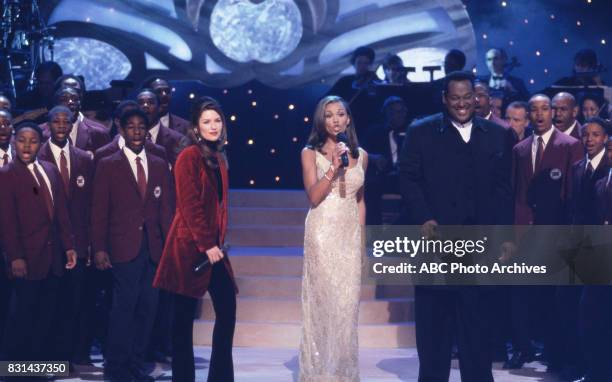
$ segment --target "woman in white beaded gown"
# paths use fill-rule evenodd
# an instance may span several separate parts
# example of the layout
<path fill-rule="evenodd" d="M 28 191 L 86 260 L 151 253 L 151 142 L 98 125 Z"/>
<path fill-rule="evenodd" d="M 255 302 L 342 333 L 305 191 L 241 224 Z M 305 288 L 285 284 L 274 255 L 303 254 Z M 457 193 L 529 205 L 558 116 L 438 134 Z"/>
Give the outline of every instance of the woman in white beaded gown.
<path fill-rule="evenodd" d="M 304 185 L 311 206 L 305 222 L 304 259 L 302 286 L 302 337 L 299 357 L 301 382 L 350 382 L 359 381 L 358 351 L 358 323 L 363 247 L 362 238 L 365 221 L 365 205 L 363 197 L 364 176 L 367 165 L 367 153 L 359 147 L 349 108 L 342 98 L 335 96 L 327 96 L 319 102 L 314 115 L 314 124 L 307 147 L 303 149 L 301 157 Z M 347 143 L 337 142 L 337 133 L 346 133 Z M 348 167 L 343 168 L 341 157 L 346 152 L 349 162 Z"/>

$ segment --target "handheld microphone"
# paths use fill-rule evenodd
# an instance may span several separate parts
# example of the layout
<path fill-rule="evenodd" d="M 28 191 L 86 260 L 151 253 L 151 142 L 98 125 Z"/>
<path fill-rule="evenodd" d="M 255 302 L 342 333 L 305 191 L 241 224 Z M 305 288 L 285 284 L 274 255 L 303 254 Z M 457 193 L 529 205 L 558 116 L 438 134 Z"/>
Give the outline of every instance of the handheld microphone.
<path fill-rule="evenodd" d="M 205 255 L 204 254 L 204 259 L 194 265 L 193 269 L 196 273 L 203 269 L 206 266 L 210 264 L 210 262 L 209 258 Z M 226 244 L 225 244 L 220 248 L 223 253 L 225 257 L 227 257 L 230 246 Z"/>
<path fill-rule="evenodd" d="M 336 137 L 338 142 L 340 142 L 344 143 L 348 145 L 348 139 L 346 133 L 342 132 L 339 132 Z M 348 167 L 349 165 L 349 160 L 347 152 L 346 152 L 341 155 L 342 167 Z"/>

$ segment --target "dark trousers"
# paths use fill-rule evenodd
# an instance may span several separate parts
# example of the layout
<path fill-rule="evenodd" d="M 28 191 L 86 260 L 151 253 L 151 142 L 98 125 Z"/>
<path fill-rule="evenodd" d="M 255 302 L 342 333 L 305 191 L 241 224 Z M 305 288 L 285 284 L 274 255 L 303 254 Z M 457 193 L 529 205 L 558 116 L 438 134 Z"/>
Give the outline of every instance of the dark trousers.
<path fill-rule="evenodd" d="M 531 292 L 534 287 L 521 285 L 513 285 L 508 287 L 510 303 L 510 320 L 512 347 L 514 353 L 521 352 L 525 354 L 529 354 L 533 352 L 533 348 L 531 344 L 530 329 L 530 306 L 533 298 Z"/>
<path fill-rule="evenodd" d="M 208 382 L 234 382 L 232 348 L 236 317 L 236 297 L 233 283 L 222 261 L 213 265 L 212 275 L 208 291 L 211 297 L 216 317 L 212 342 L 212 350 L 209 369 Z M 193 325 L 198 299 L 176 294 L 174 298 L 172 375 L 175 382 L 190 382 L 195 381 L 195 366 L 193 348 Z"/>
<path fill-rule="evenodd" d="M 53 327 L 58 298 L 59 279 L 54 276 L 49 276 L 41 280 L 27 280 L 19 279 L 13 281 L 13 289 L 5 335 L 5 355 L 8 360 L 52 360 L 57 358 L 54 343 L 54 332 Z"/>
<path fill-rule="evenodd" d="M 87 276 L 89 272 L 85 259 L 79 259 L 75 268 L 65 273 L 60 279 L 60 284 L 59 291 L 61 298 L 59 302 L 60 313 L 57 317 L 56 330 L 57 338 L 56 343 L 58 347 L 58 357 L 62 360 L 72 360 L 89 354 L 89 349 L 84 349 L 82 344 L 92 323 L 91 319 L 94 302 L 87 293 Z"/>
<path fill-rule="evenodd" d="M 150 344 L 148 350 L 148 354 L 153 360 L 157 355 L 165 357 L 171 355 L 172 331 L 172 318 L 174 309 L 173 304 L 173 294 L 164 290 L 160 290 L 157 311 Z"/>
<path fill-rule="evenodd" d="M 105 367 L 108 372 L 113 372 L 119 370 L 138 369 L 143 370 L 144 357 L 154 321 L 158 298 L 158 291 L 151 286 L 157 266 L 151 261 L 147 245 L 147 239 L 145 234 L 142 247 L 137 257 L 128 263 L 113 263 L 111 270 L 113 281 L 113 300 L 109 320 L 109 325 L 105 356 Z"/>
<path fill-rule="evenodd" d="M 0 360 L 4 358 L 3 346 L 4 340 L 4 333 L 7 320 L 6 321 L 9 311 L 9 307 L 12 289 L 11 287 L 12 283 L 8 278 L 7 273 L 8 269 L 5 269 L 5 265 L 4 260 L 2 255 L 0 255 Z"/>
<path fill-rule="evenodd" d="M 461 377 L 463 381 L 493 382 L 493 378 L 491 369 L 492 365 L 486 319 L 488 316 L 484 310 L 483 298 L 478 287 L 451 287 L 417 286 L 415 290 L 416 318 L 416 335 L 419 360 L 419 382 L 447 382 L 450 374 L 451 352 L 454 337 L 456 338 L 459 355 Z"/>
<path fill-rule="evenodd" d="M 586 364 L 586 374 L 594 382 L 609 382 L 612 369 L 612 350 L 610 345 L 612 342 L 612 331 L 611 327 L 612 317 L 612 286 L 592 285 L 588 285 L 583 287 L 583 292 L 580 304 L 580 331 Z"/>

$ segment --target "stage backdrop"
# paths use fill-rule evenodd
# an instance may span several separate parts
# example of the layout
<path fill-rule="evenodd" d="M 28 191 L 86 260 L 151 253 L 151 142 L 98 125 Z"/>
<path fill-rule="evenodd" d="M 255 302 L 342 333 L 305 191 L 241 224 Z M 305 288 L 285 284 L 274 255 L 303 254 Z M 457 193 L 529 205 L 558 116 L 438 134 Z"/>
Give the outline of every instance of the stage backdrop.
<path fill-rule="evenodd" d="M 369 45 L 375 49 L 377 66 L 388 52 L 399 53 L 406 65 L 417 68 L 409 77 L 412 81 L 429 81 L 429 74 L 421 69 L 425 66 L 440 65 L 448 49 L 459 48 L 467 54 L 467 68 L 485 74 L 484 52 L 492 46 L 501 46 L 523 63 L 512 73 L 523 77 L 531 90 L 541 89 L 557 78 L 570 74 L 573 52 L 587 45 L 596 48 L 604 64 L 609 63 L 609 33 L 604 16 L 611 7 L 603 1 L 553 1 L 509 0 L 505 1 L 413 0 L 237 0 L 53 0 L 40 3 L 49 23 L 55 27 L 56 42 L 53 55 L 67 73 L 81 74 L 85 77 L 88 90 L 105 89 L 111 80 L 132 80 L 136 85 L 148 75 L 159 74 L 169 79 L 175 89 L 172 110 L 187 118 L 191 100 L 201 94 L 219 98 L 229 118 L 229 152 L 232 187 L 291 188 L 301 187 L 299 153 L 311 128 L 312 111 L 317 101 L 340 76 L 351 72 L 349 57 L 356 46 Z M 442 77 L 445 73 L 437 71 L 434 78 Z"/>

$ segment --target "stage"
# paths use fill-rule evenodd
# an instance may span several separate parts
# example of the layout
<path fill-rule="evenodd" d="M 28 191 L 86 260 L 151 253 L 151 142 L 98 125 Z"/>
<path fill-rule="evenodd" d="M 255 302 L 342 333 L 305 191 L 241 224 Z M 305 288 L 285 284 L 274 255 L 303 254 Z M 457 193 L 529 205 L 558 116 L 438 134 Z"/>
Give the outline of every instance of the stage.
<path fill-rule="evenodd" d="M 235 381 L 240 382 L 289 382 L 298 381 L 298 350 L 291 348 L 274 348 L 240 347 L 234 349 Z M 418 360 L 415 348 L 400 348 L 396 349 L 360 349 L 360 364 L 361 382 L 408 382 L 417 381 L 418 371 Z M 521 370 L 510 371 L 501 369 L 501 363 L 494 363 L 493 374 L 496 382 L 528 382 L 532 381 L 547 382 L 556 382 L 561 380 L 545 373 L 546 367 L 540 363 L 534 362 L 524 366 Z M 76 367 L 79 374 L 61 381 L 100 381 L 103 377 L 103 371 L 100 357 L 98 356 L 94 367 Z M 211 348 L 198 346 L 195 350 L 196 360 L 196 381 L 206 381 Z M 151 374 L 159 381 L 172 381 L 170 364 L 156 364 Z M 450 382 L 460 382 L 458 361 L 453 360 Z"/>

